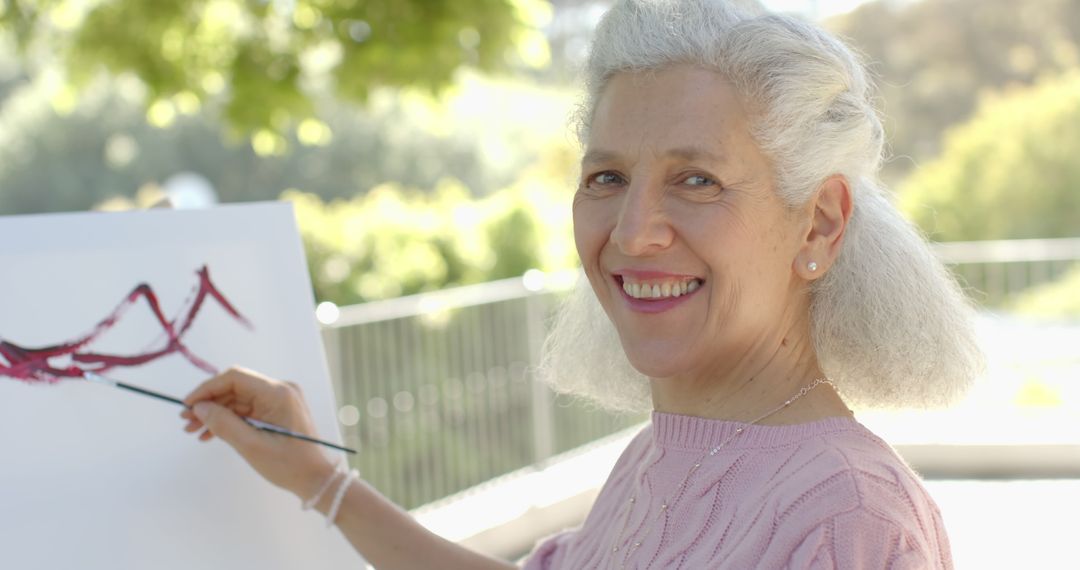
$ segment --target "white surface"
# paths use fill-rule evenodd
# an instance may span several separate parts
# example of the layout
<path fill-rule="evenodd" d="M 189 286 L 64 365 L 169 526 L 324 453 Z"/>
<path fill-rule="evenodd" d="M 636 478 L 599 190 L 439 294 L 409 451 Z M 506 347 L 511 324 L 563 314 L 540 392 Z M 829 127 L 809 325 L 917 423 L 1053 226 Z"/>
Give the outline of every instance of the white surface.
<path fill-rule="evenodd" d="M 1058 480 L 1008 480 L 1002 481 L 936 480 L 926 481 L 925 485 L 939 506 L 950 540 L 956 569 L 1030 569 L 1051 570 L 1080 568 L 1080 557 L 1076 553 L 1076 511 L 1080 504 L 1080 479 Z"/>
<path fill-rule="evenodd" d="M 412 511 L 418 521 L 433 532 L 449 540 L 462 542 L 501 526 L 519 523 L 521 518 L 587 493 L 594 494 L 602 487 L 618 458 L 642 426 L 637 426 L 608 437 L 584 450 L 576 450 L 553 458 L 549 464 L 540 469 L 527 468 L 486 483 L 458 495 Z"/>
<path fill-rule="evenodd" d="M 201 444 L 183 431 L 178 406 L 95 384 L 70 379 L 55 385 L 31 385 L 0 375 L 0 568 L 27 570 L 67 568 L 96 569 L 334 568 L 359 567 L 361 560 L 336 530 L 328 530 L 318 514 L 300 512 L 299 500 L 261 480 L 225 443 Z M 92 330 L 139 282 L 148 282 L 171 318 L 197 283 L 196 269 L 206 263 L 219 290 L 254 323 L 254 331 L 243 328 L 209 297 L 183 341 L 194 353 L 221 369 L 237 364 L 301 384 L 323 437 L 338 442 L 333 395 L 314 316 L 312 294 L 291 209 L 287 204 L 257 204 L 196 211 L 154 211 L 114 214 L 73 214 L 0 218 L 0 338 L 31 348 L 70 340 Z M 113 369 L 108 376 L 181 398 L 208 376 L 175 353 L 145 366 Z M 131 355 L 165 343 L 160 326 L 152 322 L 148 306 L 141 301 L 89 351 Z"/>

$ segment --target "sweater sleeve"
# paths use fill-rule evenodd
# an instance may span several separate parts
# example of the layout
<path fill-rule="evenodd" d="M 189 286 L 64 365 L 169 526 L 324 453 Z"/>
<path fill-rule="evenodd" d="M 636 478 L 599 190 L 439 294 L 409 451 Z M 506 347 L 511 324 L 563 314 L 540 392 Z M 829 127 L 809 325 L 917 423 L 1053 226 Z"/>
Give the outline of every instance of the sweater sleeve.
<path fill-rule="evenodd" d="M 934 547 L 919 537 L 918 533 L 911 533 L 900 525 L 864 508 L 858 508 L 833 516 L 814 527 L 789 555 L 785 569 L 790 570 L 869 570 L 950 569 L 951 565 L 947 555 L 933 551 Z"/>
<path fill-rule="evenodd" d="M 568 530 L 541 540 L 527 558 L 521 570 L 553 570 L 559 567 L 557 561 L 558 554 L 563 542 L 568 539 L 574 531 Z"/>

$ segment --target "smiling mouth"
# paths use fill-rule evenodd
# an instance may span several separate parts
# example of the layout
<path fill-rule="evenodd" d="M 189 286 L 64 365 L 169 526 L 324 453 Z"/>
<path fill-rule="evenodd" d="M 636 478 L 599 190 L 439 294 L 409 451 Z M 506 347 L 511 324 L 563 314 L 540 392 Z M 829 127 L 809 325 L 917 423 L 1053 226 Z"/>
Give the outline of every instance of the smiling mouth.
<path fill-rule="evenodd" d="M 684 278 L 661 280 L 636 280 L 628 279 L 621 275 L 615 275 L 615 280 L 627 295 L 635 299 L 644 300 L 660 300 L 680 297 L 695 292 L 704 282 L 701 278 Z"/>

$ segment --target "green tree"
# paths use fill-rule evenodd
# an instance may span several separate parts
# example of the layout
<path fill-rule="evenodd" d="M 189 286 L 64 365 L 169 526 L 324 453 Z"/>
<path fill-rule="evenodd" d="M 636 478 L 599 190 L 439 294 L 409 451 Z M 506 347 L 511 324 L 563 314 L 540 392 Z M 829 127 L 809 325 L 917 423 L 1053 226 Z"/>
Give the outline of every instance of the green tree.
<path fill-rule="evenodd" d="M 527 65 L 545 62 L 546 44 L 536 27 L 543 23 L 549 7 L 541 0 L 101 0 L 90 2 L 70 0 L 0 0 L 0 30 L 7 30 L 25 57 L 50 59 L 55 53 L 73 86 L 82 88 L 103 69 L 115 74 L 132 74 L 148 86 L 150 106 L 182 105 L 224 97 L 226 122 L 239 132 L 280 136 L 316 112 L 311 94 L 327 88 L 343 100 L 361 102 L 378 86 L 414 86 L 436 91 L 448 85 L 456 69 L 467 66 L 490 70 L 515 61 Z"/>
<path fill-rule="evenodd" d="M 928 163 L 912 175 L 901 188 L 901 208 L 934 238 L 942 241 L 1059 237 L 1080 236 L 1080 140 L 1080 71 L 1042 82 L 1033 88 L 1017 89 L 998 96 L 989 97 L 970 121 L 949 131 L 940 157 Z"/>
<path fill-rule="evenodd" d="M 281 197 L 293 203 L 305 245 L 310 274 L 317 299 L 350 304 L 523 275 L 525 269 L 560 270 L 577 265 L 570 224 L 571 191 L 563 183 L 573 151 L 566 145 L 546 153 L 533 167 L 522 171 L 519 182 L 480 198 L 473 198 L 465 187 L 453 179 L 445 179 L 428 191 L 408 190 L 394 184 L 386 184 L 347 200 L 324 201 L 312 194 L 291 190 Z"/>
<path fill-rule="evenodd" d="M 244 141 L 229 141 L 207 108 L 177 114 L 167 125 L 155 126 L 148 122 L 139 98 L 128 95 L 128 81 L 100 80 L 67 112 L 56 111 L 43 80 L 22 83 L 0 104 L 0 215 L 88 209 L 113 197 L 131 198 L 140 186 L 160 184 L 179 171 L 194 171 L 208 179 L 224 202 L 276 199 L 286 189 L 297 188 L 326 200 L 348 198 L 390 181 L 411 188 L 432 189 L 443 178 L 459 179 L 474 196 L 483 196 L 513 183 L 540 152 L 561 140 L 564 118 L 573 101 L 569 93 L 520 81 L 486 79 L 467 73 L 438 102 L 423 94 L 403 94 L 387 88 L 376 91 L 363 108 L 332 101 L 320 101 L 320 118 L 334 130 L 306 140 L 300 133 L 286 137 L 288 152 L 262 154 Z M 8 60 L 0 58 L 0 74 Z"/>
<path fill-rule="evenodd" d="M 1044 76 L 1061 74 L 1080 65 L 1080 0 L 924 0 L 916 2 L 879 0 L 864 4 L 851 13 L 830 20 L 827 25 L 865 54 L 877 76 L 891 152 L 897 158 L 887 165 L 886 174 L 891 181 L 900 180 L 918 162 L 935 156 L 941 151 L 942 131 L 971 117 L 981 94 L 1015 85 L 1031 85 Z"/>

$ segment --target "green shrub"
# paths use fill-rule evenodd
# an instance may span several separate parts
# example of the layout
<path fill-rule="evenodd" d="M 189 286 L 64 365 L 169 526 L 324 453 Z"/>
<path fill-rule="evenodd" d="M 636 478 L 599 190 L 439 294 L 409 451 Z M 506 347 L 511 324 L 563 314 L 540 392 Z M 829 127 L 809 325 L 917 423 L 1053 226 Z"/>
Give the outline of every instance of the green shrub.
<path fill-rule="evenodd" d="M 353 199 L 324 202 L 319 196 L 294 190 L 286 191 L 281 198 L 293 203 L 305 244 L 313 286 L 318 300 L 349 304 L 522 275 L 526 269 L 556 270 L 571 267 L 576 263 L 570 224 L 570 192 L 560 180 L 569 167 L 569 149 L 559 148 L 524 174 L 520 182 L 482 198 L 473 198 L 466 187 L 452 179 L 443 180 L 431 191 L 409 190 L 387 183 Z"/>
<path fill-rule="evenodd" d="M 900 207 L 936 240 L 946 241 L 1080 236 L 1080 71 L 1025 88 L 987 99 L 973 119 L 948 131 L 943 153 L 907 179 L 901 190 Z"/>
<path fill-rule="evenodd" d="M 1071 270 L 1055 281 L 1034 287 L 1017 296 L 1009 308 L 1019 314 L 1043 318 L 1062 319 L 1080 319 L 1080 264 L 1076 264 Z"/>

